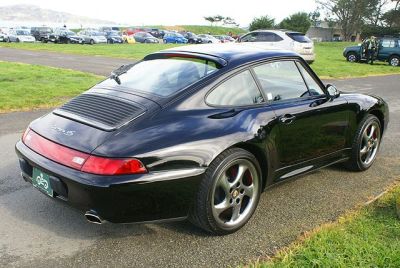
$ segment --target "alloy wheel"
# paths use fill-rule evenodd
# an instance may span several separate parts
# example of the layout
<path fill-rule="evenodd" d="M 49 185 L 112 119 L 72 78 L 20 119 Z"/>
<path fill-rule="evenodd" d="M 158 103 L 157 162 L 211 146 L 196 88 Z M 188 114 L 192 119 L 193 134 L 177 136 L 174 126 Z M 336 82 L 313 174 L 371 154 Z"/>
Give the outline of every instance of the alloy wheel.
<path fill-rule="evenodd" d="M 375 158 L 379 147 L 380 141 L 380 127 L 378 123 L 374 121 L 373 121 L 363 130 L 362 141 L 360 147 L 360 158 L 361 162 L 365 165 L 369 165 Z"/>
<path fill-rule="evenodd" d="M 214 218 L 221 227 L 229 229 L 235 227 L 248 220 L 252 213 L 256 205 L 259 191 L 259 180 L 256 167 L 249 160 L 243 159 L 237 159 L 232 162 L 222 171 L 217 180 L 212 193 L 212 211 Z"/>
<path fill-rule="evenodd" d="M 390 65 L 393 66 L 399 66 L 400 65 L 400 61 L 399 58 L 395 57 L 393 57 L 390 61 Z"/>
<path fill-rule="evenodd" d="M 356 62 L 357 58 L 356 59 L 356 55 L 352 54 L 351 53 L 348 57 L 348 61 L 351 62 Z"/>

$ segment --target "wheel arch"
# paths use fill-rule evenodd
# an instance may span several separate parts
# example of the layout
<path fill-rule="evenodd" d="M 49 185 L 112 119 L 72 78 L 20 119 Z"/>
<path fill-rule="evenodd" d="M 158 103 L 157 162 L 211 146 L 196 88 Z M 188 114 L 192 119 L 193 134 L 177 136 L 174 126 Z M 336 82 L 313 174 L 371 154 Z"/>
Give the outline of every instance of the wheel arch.
<path fill-rule="evenodd" d="M 370 111 L 367 113 L 375 116 L 379 119 L 379 120 L 381 127 L 381 135 L 383 134 L 385 126 L 384 119 L 384 115 L 382 111 L 375 109 Z"/>
<path fill-rule="evenodd" d="M 254 155 L 257 160 L 260 167 L 262 184 L 262 189 L 266 189 L 265 188 L 268 184 L 268 175 L 269 171 L 268 158 L 265 152 L 258 146 L 254 144 L 241 142 L 234 145 L 229 148 L 239 148 L 247 151 Z"/>

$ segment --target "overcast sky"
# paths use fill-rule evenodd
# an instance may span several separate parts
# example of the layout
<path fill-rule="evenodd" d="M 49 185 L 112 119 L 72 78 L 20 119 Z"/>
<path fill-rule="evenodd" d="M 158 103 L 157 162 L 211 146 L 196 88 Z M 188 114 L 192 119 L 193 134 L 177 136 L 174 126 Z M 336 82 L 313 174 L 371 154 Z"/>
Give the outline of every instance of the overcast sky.
<path fill-rule="evenodd" d="M 103 1 L 87 0 L 69 0 L 65 1 L 55 0 L 0 0 L 0 6 L 8 5 L 23 4 L 37 5 L 43 8 L 51 9 L 89 17 L 103 19 L 133 25 L 154 25 L 207 24 L 203 17 L 213 15 L 229 16 L 233 18 L 242 26 L 247 26 L 253 18 L 258 16 L 267 15 L 274 17 L 278 22 L 290 14 L 301 11 L 310 12 L 316 9 L 315 0 L 243 0 L 239 1 L 229 0 L 208 0 L 188 1 L 168 0 L 160 1 L 148 0 L 140 1 L 118 0 Z"/>

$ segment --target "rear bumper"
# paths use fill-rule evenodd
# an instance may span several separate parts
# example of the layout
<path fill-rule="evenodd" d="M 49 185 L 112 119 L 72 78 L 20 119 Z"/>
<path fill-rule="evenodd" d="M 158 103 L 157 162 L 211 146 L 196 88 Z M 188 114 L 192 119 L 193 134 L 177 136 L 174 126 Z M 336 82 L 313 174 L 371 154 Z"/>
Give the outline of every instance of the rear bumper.
<path fill-rule="evenodd" d="M 303 59 L 307 62 L 310 63 L 314 62 L 316 57 L 315 54 L 315 53 L 311 54 L 300 54 Z"/>
<path fill-rule="evenodd" d="M 145 174 L 118 176 L 102 176 L 85 173 L 67 167 L 54 162 L 36 153 L 20 141 L 16 145 L 16 152 L 18 156 L 23 178 L 28 182 L 32 182 L 32 172 L 34 166 L 50 175 L 50 183 L 54 191 L 54 197 L 60 199 L 83 212 L 94 211 L 104 220 L 115 223 L 141 222 L 186 217 L 192 205 L 199 184 L 205 169 L 201 168 L 160 172 L 156 172 Z"/>

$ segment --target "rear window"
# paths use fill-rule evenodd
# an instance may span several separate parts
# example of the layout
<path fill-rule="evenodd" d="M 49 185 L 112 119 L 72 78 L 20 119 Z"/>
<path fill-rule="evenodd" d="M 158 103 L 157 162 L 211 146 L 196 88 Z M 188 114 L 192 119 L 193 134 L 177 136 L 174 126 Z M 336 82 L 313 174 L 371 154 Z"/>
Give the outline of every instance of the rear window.
<path fill-rule="evenodd" d="M 303 34 L 299 33 L 287 33 L 288 36 L 292 39 L 298 42 L 303 43 L 310 43 L 312 42 L 308 37 Z"/>
<path fill-rule="evenodd" d="M 129 88 L 133 91 L 135 90 L 158 95 L 165 97 L 170 95 L 198 81 L 208 75 L 218 70 L 218 69 L 215 63 L 211 61 L 200 59 L 191 58 L 173 57 L 175 58 L 149 60 L 140 62 L 134 65 L 125 72 L 119 75 L 120 85 L 124 87 Z M 117 79 L 110 78 L 100 83 L 103 86 L 117 86 Z M 119 72 L 117 69 L 115 73 Z"/>

